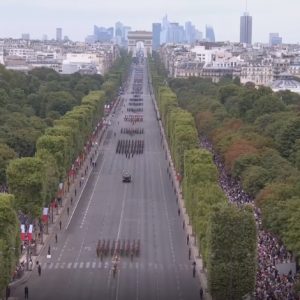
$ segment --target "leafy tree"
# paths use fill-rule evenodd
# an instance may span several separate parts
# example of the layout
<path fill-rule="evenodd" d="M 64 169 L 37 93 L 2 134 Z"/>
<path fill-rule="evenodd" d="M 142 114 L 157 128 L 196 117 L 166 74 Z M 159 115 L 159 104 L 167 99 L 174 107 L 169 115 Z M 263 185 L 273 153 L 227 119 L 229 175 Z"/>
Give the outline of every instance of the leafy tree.
<path fill-rule="evenodd" d="M 103 82 L 103 78 L 99 75 L 95 75 L 95 76 L 91 77 L 93 76 L 86 77 L 86 76 L 80 79 L 77 83 L 74 88 L 76 91 L 80 91 L 83 95 L 87 95 L 91 90 L 99 90 Z"/>
<path fill-rule="evenodd" d="M 61 136 L 42 135 L 38 140 L 37 143 L 37 153 L 39 156 L 39 152 L 44 149 L 54 157 L 59 170 L 59 178 L 61 181 L 64 177 L 68 169 L 70 161 L 70 157 L 68 155 L 67 141 L 65 137 Z"/>
<path fill-rule="evenodd" d="M 46 103 L 46 114 L 50 111 L 57 111 L 60 115 L 64 115 L 67 111 L 71 110 L 73 106 L 77 105 L 75 98 L 68 92 L 64 91 L 60 91 L 58 92 L 52 92 L 47 95 L 45 99 Z"/>
<path fill-rule="evenodd" d="M 257 166 L 261 164 L 261 159 L 259 155 L 258 154 L 250 153 L 246 153 L 248 154 L 243 154 L 238 157 L 234 162 L 232 173 L 236 178 L 241 178 L 242 174 L 251 166 Z"/>
<path fill-rule="evenodd" d="M 289 119 L 284 125 L 284 126 L 276 137 L 275 137 L 278 144 L 278 148 L 283 157 L 288 158 L 293 155 L 293 149 L 295 144 L 298 139 L 300 139 L 300 119 L 298 116 L 297 118 Z"/>
<path fill-rule="evenodd" d="M 19 104 L 23 102 L 24 102 L 26 96 L 24 90 L 23 90 L 20 88 L 16 88 L 12 90 L 11 91 L 10 96 L 13 101 L 17 104 Z"/>
<path fill-rule="evenodd" d="M 211 215 L 208 232 L 208 277 L 209 289 L 213 299 L 241 299 L 248 294 L 252 294 L 255 288 L 256 268 L 256 248 L 257 244 L 256 233 L 256 226 L 252 211 L 245 209 L 238 209 L 238 207 L 226 205 L 214 211 Z"/>
<path fill-rule="evenodd" d="M 299 105 L 300 103 L 300 95 L 299 95 L 288 90 L 284 90 L 286 91 L 280 91 L 276 93 L 281 100 L 287 105 Z"/>
<path fill-rule="evenodd" d="M 232 171 L 235 163 L 237 159 L 241 156 L 252 154 L 254 155 L 258 153 L 258 152 L 255 146 L 250 142 L 246 140 L 241 139 L 237 139 L 231 142 L 231 144 L 224 155 L 225 161 L 225 165 L 227 169 Z"/>
<path fill-rule="evenodd" d="M 8 146 L 6 144 L 0 143 L 0 185 L 6 184 L 6 169 L 9 163 L 9 161 L 16 158 L 16 154 L 13 149 L 12 149 Z"/>
<path fill-rule="evenodd" d="M 236 96 L 239 94 L 239 90 L 240 91 L 238 86 L 234 84 L 229 84 L 231 85 L 226 85 L 221 87 L 219 90 L 219 98 L 221 103 L 224 104 L 229 97 Z"/>
<path fill-rule="evenodd" d="M 270 180 L 270 173 L 264 168 L 260 166 L 250 166 L 249 168 L 245 170 L 242 174 L 242 181 L 243 187 L 247 193 L 251 195 L 252 196 L 256 196 L 261 189 L 265 187 L 265 186 Z"/>
<path fill-rule="evenodd" d="M 59 168 L 56 161 L 55 157 L 46 150 L 42 149 L 36 153 L 36 158 L 40 159 L 43 162 L 45 174 L 45 178 L 47 178 L 44 185 L 44 189 L 43 193 L 45 193 L 45 205 L 51 204 L 50 203 L 53 198 L 53 197 L 57 191 L 57 188 L 59 184 Z"/>
<path fill-rule="evenodd" d="M 27 96 L 27 100 L 26 103 L 31 106 L 34 111 L 36 115 L 40 116 L 41 114 L 41 99 L 40 95 L 35 93 L 32 93 Z"/>
<path fill-rule="evenodd" d="M 7 103 L 8 105 L 9 97 L 5 89 L 1 88 L 0 89 L 0 107 L 4 107 Z"/>
<path fill-rule="evenodd" d="M 254 115 L 257 117 L 262 115 L 276 112 L 280 112 L 284 110 L 285 110 L 285 106 L 281 100 L 277 97 L 276 96 L 266 95 L 268 96 L 263 96 L 258 99 L 257 100 L 254 105 L 253 112 L 254 110 Z"/>
<path fill-rule="evenodd" d="M 58 73 L 54 71 L 55 70 L 48 68 L 42 67 L 40 68 L 35 68 L 28 73 L 33 76 L 34 76 L 40 80 L 41 81 L 46 81 L 52 77 L 52 78 L 56 79 L 58 78 L 57 75 Z"/>
<path fill-rule="evenodd" d="M 18 210 L 22 210 L 25 214 L 29 214 L 33 216 L 39 216 L 42 208 L 45 202 L 45 166 L 41 160 L 36 158 L 28 157 L 30 158 L 25 158 L 17 159 L 10 161 L 9 165 L 7 169 L 7 177 L 9 188 L 10 193 L 14 194 L 15 199 L 14 207 Z"/>
<path fill-rule="evenodd" d="M 3 291 L 10 281 L 12 273 L 15 267 L 18 257 L 19 253 L 20 239 L 19 228 L 19 224 L 16 213 L 13 207 L 13 203 L 14 199 L 13 195 L 5 194 L 0 194 L 0 292 Z"/>

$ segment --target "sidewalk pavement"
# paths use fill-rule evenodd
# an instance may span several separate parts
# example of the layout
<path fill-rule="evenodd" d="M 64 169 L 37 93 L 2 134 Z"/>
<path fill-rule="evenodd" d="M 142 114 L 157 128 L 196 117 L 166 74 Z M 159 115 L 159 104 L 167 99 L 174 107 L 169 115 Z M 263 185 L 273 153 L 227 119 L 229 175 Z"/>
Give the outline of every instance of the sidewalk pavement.
<path fill-rule="evenodd" d="M 90 162 L 97 160 L 100 153 L 100 149 L 105 141 L 108 127 L 104 125 L 99 132 L 97 138 L 97 145 L 92 147 L 91 148 L 83 163 L 77 173 L 73 183 L 69 186 L 69 191 L 64 194 L 62 198 L 61 205 L 58 205 L 58 211 L 53 211 L 53 224 L 51 219 L 52 217 L 50 213 L 48 228 L 48 233 L 43 233 L 43 244 L 38 243 L 35 256 L 31 256 L 33 264 L 32 270 L 27 271 L 26 268 L 22 277 L 9 283 L 9 287 L 13 288 L 25 282 L 29 279 L 31 274 L 37 266 L 39 261 L 39 258 L 44 248 L 52 244 L 55 244 L 55 235 L 65 228 L 65 226 L 69 221 L 81 198 L 83 192 L 88 181 L 88 179 L 93 170 L 93 168 Z M 20 263 L 25 261 L 25 269 L 26 267 L 26 249 L 19 259 Z M 118 105 L 119 101 L 116 101 L 108 117 L 110 117 Z M 85 174 L 83 183 L 82 181 L 81 174 Z M 61 230 L 60 227 L 60 221 L 61 223 Z M 14 299 L 10 297 L 9 299 Z"/>
<path fill-rule="evenodd" d="M 193 236 L 193 232 L 192 227 L 190 224 L 189 217 L 186 210 L 179 181 L 178 182 L 175 166 L 174 166 L 169 148 L 165 134 L 162 122 L 160 118 L 160 114 L 155 100 L 155 96 L 152 89 L 150 89 L 152 101 L 154 105 L 157 116 L 159 123 L 161 134 L 162 142 L 162 146 L 166 153 L 166 158 L 169 163 L 168 171 L 170 170 L 171 179 L 174 189 L 174 193 L 176 194 L 180 211 L 180 215 L 182 216 L 184 224 L 185 224 L 184 229 L 187 237 L 189 235 L 189 246 L 191 249 L 191 265 L 195 260 L 196 264 L 196 269 L 200 282 L 200 284 L 204 292 L 203 299 L 208 300 L 212 300 L 211 296 L 208 291 L 208 286 L 206 270 L 203 267 L 203 261 L 201 255 L 197 246 L 196 236 Z"/>

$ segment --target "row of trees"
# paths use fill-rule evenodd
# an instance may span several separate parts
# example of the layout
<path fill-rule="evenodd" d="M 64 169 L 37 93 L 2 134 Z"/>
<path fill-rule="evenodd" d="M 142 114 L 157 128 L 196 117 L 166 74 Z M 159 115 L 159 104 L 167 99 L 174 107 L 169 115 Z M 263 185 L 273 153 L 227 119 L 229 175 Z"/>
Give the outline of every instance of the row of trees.
<path fill-rule="evenodd" d="M 102 90 L 92 91 L 81 99 L 81 104 L 76 106 L 61 117 L 53 121 L 53 125 L 44 130 L 44 134 L 39 136 L 35 144 L 36 151 L 34 156 L 17 158 L 7 155 L 10 160 L 6 172 L 7 180 L 10 194 L 0 194 L 0 291 L 2 291 L 9 282 L 13 270 L 18 259 L 20 238 L 19 229 L 19 222 L 15 211 L 19 211 L 33 217 L 40 217 L 43 207 L 48 206 L 50 202 L 56 195 L 59 182 L 65 181 L 68 177 L 68 172 L 77 157 L 85 152 L 85 145 L 90 139 L 97 124 L 104 115 L 104 105 L 110 103 L 115 97 L 122 82 L 123 73 L 128 68 L 129 58 L 123 55 L 116 63 L 111 74 L 107 75 Z M 3 152 L 7 151 L 4 145 Z"/>
<path fill-rule="evenodd" d="M 198 149 L 198 137 L 194 119 L 190 113 L 183 109 L 179 108 L 177 97 L 170 88 L 161 84 L 164 80 L 160 75 L 153 61 L 150 65 L 152 72 L 152 81 L 154 86 L 160 114 L 164 125 L 174 162 L 177 170 L 184 174 L 183 181 L 183 188 L 186 207 L 199 243 L 204 263 L 208 270 L 209 290 L 214 299 L 240 299 L 247 294 L 253 292 L 255 285 L 256 263 L 256 228 L 253 214 L 250 208 L 240 209 L 228 203 L 224 194 L 218 184 L 218 173 L 212 159 L 212 155 L 208 151 Z"/>
<path fill-rule="evenodd" d="M 263 87 L 256 89 L 251 85 L 241 86 L 237 80 L 233 82 L 224 79 L 218 85 L 210 81 L 196 78 L 176 79 L 170 81 L 170 85 L 178 96 L 180 106 L 186 108 L 194 115 L 199 134 L 209 138 L 215 150 L 224 161 L 227 172 L 240 181 L 245 191 L 255 199 L 257 204 L 262 210 L 262 218 L 264 226 L 282 239 L 289 250 L 293 252 L 298 258 L 300 254 L 300 236 L 299 225 L 300 211 L 300 168 L 299 164 L 300 154 L 300 119 L 299 115 L 300 101 L 299 95 L 286 91 L 274 93 L 269 88 Z"/>
<path fill-rule="evenodd" d="M 183 159 L 185 149 L 186 150 L 195 148 L 197 145 L 197 133 L 194 120 L 190 113 L 179 108 L 176 95 L 167 87 L 158 87 L 157 93 L 158 95 L 157 99 L 159 108 L 170 146 L 171 152 L 176 168 L 179 173 L 183 174 L 184 170 Z"/>

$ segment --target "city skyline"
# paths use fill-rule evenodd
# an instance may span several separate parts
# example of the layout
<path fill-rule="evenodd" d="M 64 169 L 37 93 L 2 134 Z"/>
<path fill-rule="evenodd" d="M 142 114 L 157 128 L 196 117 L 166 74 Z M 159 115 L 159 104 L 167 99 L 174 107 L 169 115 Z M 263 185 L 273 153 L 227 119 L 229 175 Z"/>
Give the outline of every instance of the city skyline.
<path fill-rule="evenodd" d="M 132 27 L 133 30 L 152 30 L 152 23 L 160 22 L 166 13 L 171 21 L 183 24 L 187 21 L 191 21 L 198 29 L 204 32 L 206 23 L 214 27 L 217 41 L 226 41 L 239 42 L 239 26 L 240 16 L 244 13 L 246 8 L 244 0 L 229 0 L 225 2 L 220 0 L 213 0 L 208 3 L 202 3 L 197 0 L 179 1 L 175 2 L 168 0 L 163 2 L 155 0 L 141 4 L 134 0 L 124 1 L 109 1 L 101 3 L 94 0 L 79 0 L 75 1 L 67 0 L 62 1 L 56 0 L 46 1 L 29 0 L 25 2 L 18 0 L 11 0 L 0 5 L 2 14 L 0 24 L 0 38 L 9 37 L 20 38 L 22 33 L 30 33 L 30 37 L 40 39 L 46 33 L 50 39 L 55 37 L 55 28 L 62 27 L 63 35 L 67 35 L 70 39 L 83 41 L 86 36 L 92 32 L 94 25 L 107 27 L 114 26 L 115 22 L 119 21 Z M 253 18 L 253 42 L 268 42 L 270 32 L 279 32 L 282 37 L 284 43 L 298 43 L 300 39 L 297 29 L 297 12 L 300 8 L 300 1 L 290 0 L 285 1 L 285 10 L 282 9 L 282 3 L 277 0 L 266 0 L 262 3 L 258 0 L 248 1 L 248 10 Z"/>

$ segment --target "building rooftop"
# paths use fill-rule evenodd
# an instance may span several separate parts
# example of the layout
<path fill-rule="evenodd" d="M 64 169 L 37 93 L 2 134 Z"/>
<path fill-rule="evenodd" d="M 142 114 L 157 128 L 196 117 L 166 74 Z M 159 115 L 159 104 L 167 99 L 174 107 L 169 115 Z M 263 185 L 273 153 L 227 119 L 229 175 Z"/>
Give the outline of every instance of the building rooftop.
<path fill-rule="evenodd" d="M 271 86 L 272 90 L 276 92 L 285 90 L 289 90 L 292 92 L 294 92 L 300 94 L 300 82 L 293 80 L 286 80 L 280 79 L 275 81 L 274 81 Z"/>

